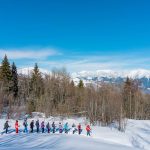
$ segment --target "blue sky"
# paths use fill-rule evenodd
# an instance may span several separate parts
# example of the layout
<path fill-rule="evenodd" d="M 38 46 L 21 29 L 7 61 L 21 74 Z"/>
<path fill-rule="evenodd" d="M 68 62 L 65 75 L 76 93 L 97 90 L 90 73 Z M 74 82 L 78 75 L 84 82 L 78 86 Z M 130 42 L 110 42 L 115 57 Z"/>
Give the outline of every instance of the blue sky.
<path fill-rule="evenodd" d="M 54 67 L 66 67 L 69 72 L 88 70 L 108 69 L 117 70 L 127 70 L 143 68 L 144 69 L 150 69 L 150 8 L 149 10 L 150 0 L 73 0 L 0 0 L 0 58 L 1 60 L 6 52 L 11 61 L 15 61 L 19 68 L 33 66 L 36 61 L 42 69 L 44 68 L 49 70 Z"/>

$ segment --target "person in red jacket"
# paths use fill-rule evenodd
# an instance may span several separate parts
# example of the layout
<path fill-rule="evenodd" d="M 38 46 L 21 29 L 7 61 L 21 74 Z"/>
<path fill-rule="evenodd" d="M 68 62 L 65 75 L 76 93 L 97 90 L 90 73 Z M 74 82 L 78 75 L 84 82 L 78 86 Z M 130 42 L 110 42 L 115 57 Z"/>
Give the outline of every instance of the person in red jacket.
<path fill-rule="evenodd" d="M 79 124 L 78 127 L 78 134 L 80 135 L 82 131 L 81 126 L 81 124 Z"/>
<path fill-rule="evenodd" d="M 17 119 L 15 125 L 16 133 L 18 133 L 19 123 L 18 125 L 18 121 Z"/>
<path fill-rule="evenodd" d="M 90 126 L 88 125 L 86 126 L 87 136 L 90 136 L 91 130 Z"/>

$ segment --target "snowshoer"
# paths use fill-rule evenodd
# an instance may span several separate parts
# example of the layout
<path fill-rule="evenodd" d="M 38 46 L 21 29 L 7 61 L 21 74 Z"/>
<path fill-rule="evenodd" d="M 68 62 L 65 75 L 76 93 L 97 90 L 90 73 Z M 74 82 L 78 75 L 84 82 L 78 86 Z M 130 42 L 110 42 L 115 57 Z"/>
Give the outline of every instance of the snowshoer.
<path fill-rule="evenodd" d="M 54 121 L 52 124 L 52 129 L 54 134 L 55 132 L 55 130 L 56 126 Z"/>
<path fill-rule="evenodd" d="M 15 127 L 17 135 L 18 134 L 19 128 L 18 120 L 16 120 Z"/>
<path fill-rule="evenodd" d="M 27 133 L 28 132 L 27 125 L 28 127 L 27 120 L 28 119 L 25 119 L 23 123 L 24 128 L 24 132 Z"/>
<path fill-rule="evenodd" d="M 59 133 L 62 133 L 63 131 L 63 127 L 61 123 L 59 123 Z"/>
<path fill-rule="evenodd" d="M 34 120 L 32 120 L 30 124 L 31 133 L 33 133 L 34 124 Z"/>
<path fill-rule="evenodd" d="M 4 129 L 7 135 L 8 131 L 9 126 L 10 127 L 8 123 L 8 121 L 6 121 L 4 125 Z"/>
<path fill-rule="evenodd" d="M 46 126 L 48 133 L 50 133 L 50 126 L 49 121 Z"/>
<path fill-rule="evenodd" d="M 39 128 L 40 124 L 39 125 L 39 120 L 37 120 L 35 126 L 36 124 L 37 134 L 39 132 Z"/>
<path fill-rule="evenodd" d="M 91 130 L 90 126 L 88 125 L 86 126 L 87 136 L 90 136 Z"/>
<path fill-rule="evenodd" d="M 79 124 L 78 127 L 78 134 L 80 135 L 82 131 L 81 126 L 81 124 Z"/>
<path fill-rule="evenodd" d="M 73 122 L 72 127 L 72 131 L 74 135 L 76 131 L 77 131 L 76 126 Z"/>
<path fill-rule="evenodd" d="M 44 121 L 42 121 L 41 125 L 42 133 L 44 133 L 44 127 L 45 129 Z"/>
<path fill-rule="evenodd" d="M 65 133 L 68 133 L 68 121 L 64 126 Z"/>

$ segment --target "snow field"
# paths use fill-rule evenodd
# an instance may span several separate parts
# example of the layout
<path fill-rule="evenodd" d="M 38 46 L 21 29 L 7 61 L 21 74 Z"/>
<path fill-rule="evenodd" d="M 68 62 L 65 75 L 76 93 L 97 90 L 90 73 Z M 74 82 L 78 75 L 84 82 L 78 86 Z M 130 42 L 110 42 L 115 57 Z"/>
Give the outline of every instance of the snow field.
<path fill-rule="evenodd" d="M 83 118 L 74 118 L 61 120 L 58 116 L 58 118 L 56 118 L 51 117 L 47 119 L 43 118 L 39 118 L 40 122 L 45 121 L 45 126 L 48 121 L 50 122 L 50 125 L 54 120 L 57 126 L 61 121 L 64 125 L 67 121 L 69 123 L 69 127 L 71 127 L 74 122 L 77 126 L 80 122 L 81 123 L 83 131 L 81 135 L 76 134 L 72 136 L 72 132 L 71 130 L 68 134 L 62 133 L 64 134 L 54 133 L 56 134 L 49 133 L 51 134 L 45 133 L 24 133 L 22 132 L 17 135 L 13 132 L 9 134 L 5 135 L 7 134 L 0 135 L 0 150 L 18 150 L 21 148 L 24 150 L 28 149 L 37 150 L 45 150 L 49 149 L 56 150 L 79 150 L 83 149 L 88 150 L 129 150 L 133 150 L 139 149 L 150 150 L 150 121 L 134 120 L 128 120 L 126 130 L 125 132 L 120 132 L 113 128 L 106 127 L 92 126 L 92 134 L 91 138 L 86 136 L 85 125 L 85 119 Z M 4 119 L 0 119 L 0 132 L 4 131 L 3 130 L 3 126 L 6 120 Z M 9 123 L 11 126 L 10 130 L 14 131 L 14 128 L 15 120 L 9 120 Z M 19 120 L 20 128 L 20 130 L 23 130 L 23 120 Z M 32 119 L 28 119 L 28 125 L 29 125 Z M 36 121 L 36 118 L 33 119 Z"/>

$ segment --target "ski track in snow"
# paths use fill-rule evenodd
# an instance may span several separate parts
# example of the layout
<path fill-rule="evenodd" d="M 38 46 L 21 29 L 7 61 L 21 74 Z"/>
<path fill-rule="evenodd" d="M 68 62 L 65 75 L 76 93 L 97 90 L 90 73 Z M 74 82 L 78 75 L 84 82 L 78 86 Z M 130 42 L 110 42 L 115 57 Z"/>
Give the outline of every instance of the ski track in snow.
<path fill-rule="evenodd" d="M 14 120 L 10 120 L 11 127 L 10 132 L 9 134 L 1 134 L 0 137 L 0 150 L 21 150 L 19 149 L 26 150 L 139 150 L 137 149 L 146 150 L 150 150 L 150 121 L 143 121 L 129 120 L 127 125 L 126 132 L 124 133 L 118 131 L 114 128 L 102 127 L 92 127 L 92 132 L 93 132 L 91 137 L 87 137 L 84 129 L 82 135 L 72 135 L 71 131 L 67 134 L 62 133 L 64 134 L 54 133 L 56 134 L 49 133 L 51 134 L 45 133 L 25 133 L 21 132 L 23 131 L 22 121 L 18 121 L 20 122 L 20 132 L 19 134 L 15 134 L 13 127 L 15 121 Z M 77 125 L 79 122 L 82 123 L 83 130 L 85 127 L 83 124 L 83 120 L 81 119 L 67 119 L 67 120 L 63 122 L 69 122 L 70 127 L 74 121 Z M 4 131 L 3 130 L 3 125 L 5 121 L 4 119 L 0 119 L 0 132 Z M 46 124 L 46 120 L 44 118 L 45 122 Z M 29 119 L 28 123 L 31 121 Z"/>
<path fill-rule="evenodd" d="M 131 122 L 132 121 L 128 122 L 131 124 L 132 122 L 132 126 L 128 126 L 127 134 L 129 134 L 130 140 L 134 147 L 136 147 L 140 149 L 145 149 L 150 150 L 150 122 L 148 121 L 142 121 L 134 120 L 134 123 L 133 121 Z M 136 128 L 133 127 L 137 126 L 136 127 Z"/>
<path fill-rule="evenodd" d="M 90 150 L 96 149 L 95 150 L 103 149 L 101 150 L 130 150 L 135 149 L 130 147 L 120 145 L 118 144 L 114 144 L 102 141 L 98 139 L 94 139 L 89 137 L 84 137 L 76 135 L 56 135 L 40 134 L 39 133 L 38 138 L 36 133 L 32 133 L 34 134 L 21 134 L 15 135 L 17 134 L 9 135 L 8 135 L 0 139 L 0 149 L 3 150 L 19 150 L 20 148 L 24 150 L 52 150 L 79 150 L 83 149 Z"/>

